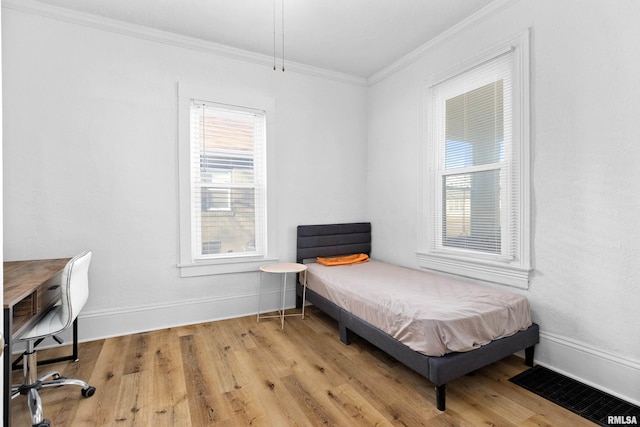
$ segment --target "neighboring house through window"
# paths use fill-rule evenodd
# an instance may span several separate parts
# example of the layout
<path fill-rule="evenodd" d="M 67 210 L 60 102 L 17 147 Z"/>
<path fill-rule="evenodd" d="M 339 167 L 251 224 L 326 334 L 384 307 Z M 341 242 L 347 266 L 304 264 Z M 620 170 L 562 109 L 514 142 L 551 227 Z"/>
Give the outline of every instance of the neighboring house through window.
<path fill-rule="evenodd" d="M 422 206 L 418 258 L 422 267 L 523 288 L 527 288 L 530 269 L 529 238 L 529 182 L 528 33 L 464 65 L 427 82 L 425 102 L 426 137 L 424 154 L 421 161 L 422 181 Z"/>

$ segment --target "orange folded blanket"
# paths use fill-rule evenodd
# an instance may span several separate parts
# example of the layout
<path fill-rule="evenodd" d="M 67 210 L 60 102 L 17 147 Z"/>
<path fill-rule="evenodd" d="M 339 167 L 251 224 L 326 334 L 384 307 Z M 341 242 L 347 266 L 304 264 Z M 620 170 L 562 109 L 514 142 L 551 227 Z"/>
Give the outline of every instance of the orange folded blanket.
<path fill-rule="evenodd" d="M 323 265 L 327 266 L 331 266 L 348 265 L 367 262 L 369 258 L 367 254 L 354 254 L 352 255 L 343 256 L 335 257 L 330 257 L 326 258 L 320 257 L 317 258 L 317 262 Z"/>

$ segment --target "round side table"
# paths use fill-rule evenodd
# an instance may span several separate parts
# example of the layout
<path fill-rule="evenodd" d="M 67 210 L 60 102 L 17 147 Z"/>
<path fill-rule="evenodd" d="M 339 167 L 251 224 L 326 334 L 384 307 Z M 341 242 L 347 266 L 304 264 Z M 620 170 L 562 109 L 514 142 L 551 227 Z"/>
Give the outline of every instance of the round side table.
<path fill-rule="evenodd" d="M 260 288 L 258 298 L 258 307 L 257 322 L 261 319 L 279 317 L 281 320 L 281 328 L 284 329 L 284 321 L 286 316 L 301 316 L 304 320 L 304 312 L 306 296 L 306 290 L 307 282 L 306 278 L 307 266 L 299 263 L 279 263 L 262 266 L 260 268 Z M 265 316 L 260 314 L 260 298 L 262 286 L 262 277 L 264 273 L 278 274 L 282 274 L 283 278 L 282 295 L 282 301 L 281 308 L 278 315 L 269 315 Z M 303 276 L 303 288 L 302 309 L 300 313 L 285 314 L 285 304 L 287 273 L 301 273 Z"/>

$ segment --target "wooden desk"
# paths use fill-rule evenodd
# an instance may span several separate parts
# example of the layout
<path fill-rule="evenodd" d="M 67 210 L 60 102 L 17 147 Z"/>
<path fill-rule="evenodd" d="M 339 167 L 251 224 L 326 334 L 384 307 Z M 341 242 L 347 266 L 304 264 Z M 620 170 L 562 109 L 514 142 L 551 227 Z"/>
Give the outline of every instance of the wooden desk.
<path fill-rule="evenodd" d="M 4 404 L 3 425 L 8 427 L 10 423 L 11 383 L 12 363 L 12 340 L 36 323 L 59 301 L 61 296 L 60 279 L 64 268 L 70 258 L 21 261 L 3 262 L 4 276 L 4 329 L 3 333 L 5 338 L 4 359 Z M 38 364 L 51 363 L 62 360 L 77 360 L 77 322 L 74 322 L 73 354 L 66 357 L 43 361 Z"/>

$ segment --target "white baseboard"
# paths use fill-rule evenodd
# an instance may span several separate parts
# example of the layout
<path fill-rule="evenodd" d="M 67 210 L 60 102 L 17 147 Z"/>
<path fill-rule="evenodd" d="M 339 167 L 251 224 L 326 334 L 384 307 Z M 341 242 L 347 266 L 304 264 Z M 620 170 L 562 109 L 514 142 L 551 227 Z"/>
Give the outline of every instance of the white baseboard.
<path fill-rule="evenodd" d="M 636 405 L 640 405 L 640 360 L 635 360 L 619 356 L 552 333 L 540 332 L 540 342 L 535 351 L 535 363 L 546 367 L 555 371 Z"/>
<path fill-rule="evenodd" d="M 84 342 L 180 326 L 247 316 L 256 314 L 258 309 L 258 293 L 251 293 L 212 298 L 180 301 L 172 304 L 149 305 L 128 307 L 109 310 L 82 311 L 79 316 L 79 341 Z M 260 296 L 260 307 L 262 312 L 278 310 L 282 306 L 281 291 L 277 290 L 263 290 Z M 295 287 L 287 288 L 285 300 L 285 308 L 289 309 L 295 307 Z M 42 349 L 58 346 L 53 340 L 47 339 L 37 348 Z M 72 332 L 68 330 L 59 336 L 69 345 L 72 341 Z M 12 348 L 12 353 L 17 354 L 24 351 L 24 346 L 17 342 Z"/>
<path fill-rule="evenodd" d="M 256 314 L 258 309 L 258 295 L 254 293 L 204 299 L 180 301 L 173 304 L 166 304 L 130 307 L 121 309 L 84 312 L 80 314 L 79 341 L 89 341 L 173 327 L 241 317 Z M 260 297 L 261 312 L 277 310 L 282 306 L 280 290 L 263 291 Z M 291 288 L 286 291 L 285 308 L 291 308 L 295 306 L 295 289 Z"/>

